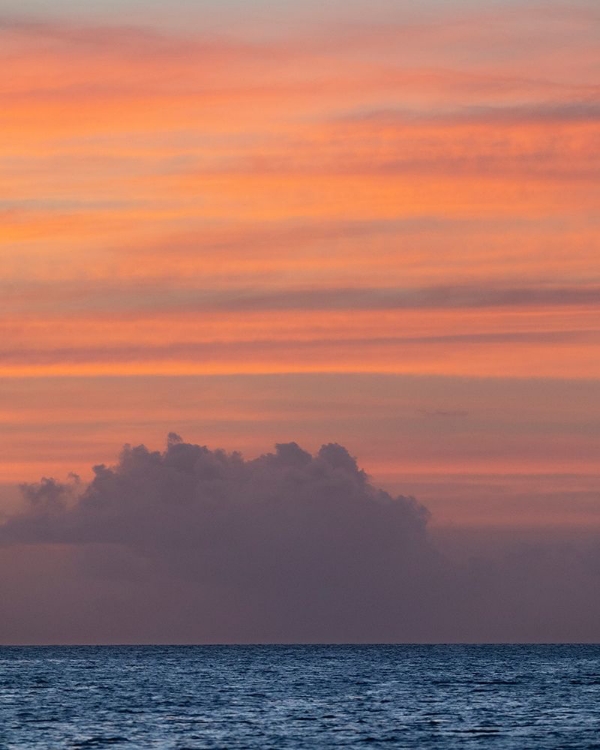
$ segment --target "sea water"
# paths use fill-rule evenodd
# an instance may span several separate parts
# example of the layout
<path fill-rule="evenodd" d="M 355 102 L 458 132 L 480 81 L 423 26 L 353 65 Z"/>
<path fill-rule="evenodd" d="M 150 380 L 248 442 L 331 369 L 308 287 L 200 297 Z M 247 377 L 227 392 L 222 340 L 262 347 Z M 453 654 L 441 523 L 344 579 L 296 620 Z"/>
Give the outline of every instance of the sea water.
<path fill-rule="evenodd" d="M 518 748 L 600 748 L 600 646 L 458 646 L 320 646 L 90 647 L 0 647 L 0 748 L 219 748 L 253 750 L 296 748 Z"/>

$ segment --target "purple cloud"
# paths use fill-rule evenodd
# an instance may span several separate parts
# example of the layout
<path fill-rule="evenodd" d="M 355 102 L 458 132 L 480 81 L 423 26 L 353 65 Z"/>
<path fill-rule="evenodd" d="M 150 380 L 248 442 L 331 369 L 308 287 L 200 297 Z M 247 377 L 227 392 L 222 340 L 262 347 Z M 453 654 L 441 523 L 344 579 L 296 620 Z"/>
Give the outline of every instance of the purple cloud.
<path fill-rule="evenodd" d="M 63 483 L 50 479 L 22 486 L 26 508 L 0 526 L 0 556 L 4 563 L 0 584 L 6 615 L 0 633 L 4 641 L 121 642 L 240 642 L 502 640 L 591 640 L 598 635 L 600 607 L 590 595 L 598 584 L 598 548 L 592 544 L 585 552 L 562 545 L 506 545 L 491 558 L 474 553 L 457 562 L 441 554 L 427 529 L 429 512 L 411 497 L 393 496 L 373 484 L 344 446 L 329 443 L 313 455 L 294 443 L 278 444 L 275 451 L 247 461 L 241 455 L 187 443 L 172 432 L 164 452 L 126 445 L 115 466 L 96 465 L 93 480 L 85 486 L 75 475 Z"/>

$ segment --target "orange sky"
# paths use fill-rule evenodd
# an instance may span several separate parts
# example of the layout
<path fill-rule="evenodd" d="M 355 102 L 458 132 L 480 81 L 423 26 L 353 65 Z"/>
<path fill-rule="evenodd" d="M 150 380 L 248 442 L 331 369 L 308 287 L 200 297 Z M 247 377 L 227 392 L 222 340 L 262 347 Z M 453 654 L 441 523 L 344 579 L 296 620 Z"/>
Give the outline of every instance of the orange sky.
<path fill-rule="evenodd" d="M 598 87 L 600 18 L 589 3 L 554 4 L 544 12 L 527 2 L 484 8 L 458 2 L 443 10 L 428 0 L 421 10 L 395 14 L 381 2 L 368 17 L 361 3 L 350 3 L 347 19 L 284 16 L 276 23 L 243 23 L 231 3 L 203 19 L 138 18 L 128 2 L 105 18 L 84 15 L 70 3 L 57 3 L 55 18 L 27 3 L 0 23 L 1 106 L 0 127 L 0 410 L 3 425 L 0 476 L 7 508 L 15 494 L 10 484 L 74 470 L 88 476 L 91 464 L 113 460 L 123 441 L 160 445 L 171 429 L 188 439 L 256 455 L 285 439 L 313 447 L 331 440 L 343 443 L 382 484 L 420 496 L 440 524 L 599 524 L 600 428 L 600 91 Z"/>

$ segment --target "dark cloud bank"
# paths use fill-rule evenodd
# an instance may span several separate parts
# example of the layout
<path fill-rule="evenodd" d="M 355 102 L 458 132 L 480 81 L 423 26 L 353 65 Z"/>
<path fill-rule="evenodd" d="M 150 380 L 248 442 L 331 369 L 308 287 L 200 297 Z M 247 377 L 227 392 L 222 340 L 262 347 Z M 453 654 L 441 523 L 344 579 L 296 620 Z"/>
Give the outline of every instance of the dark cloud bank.
<path fill-rule="evenodd" d="M 467 554 L 452 562 L 437 547 L 427 529 L 428 511 L 411 498 L 393 496 L 373 486 L 344 447 L 325 444 L 314 457 L 294 443 L 276 445 L 276 451 L 246 462 L 241 455 L 189 444 L 171 433 L 164 453 L 126 445 L 115 467 L 95 466 L 93 482 L 84 486 L 74 475 L 66 484 L 49 479 L 22 487 L 27 507 L 0 526 L 1 642 L 175 642 L 592 641 L 600 639 L 600 606 L 597 595 L 600 567 L 597 539 L 580 546 L 561 542 L 506 545 L 492 556 Z"/>

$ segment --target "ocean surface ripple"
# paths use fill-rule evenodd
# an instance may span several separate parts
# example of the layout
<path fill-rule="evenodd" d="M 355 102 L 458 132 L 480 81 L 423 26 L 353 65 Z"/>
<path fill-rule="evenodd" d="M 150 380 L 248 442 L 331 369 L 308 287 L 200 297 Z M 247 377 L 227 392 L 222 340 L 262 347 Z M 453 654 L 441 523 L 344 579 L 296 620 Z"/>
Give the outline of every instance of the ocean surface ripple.
<path fill-rule="evenodd" d="M 171 749 L 213 748 L 255 750 L 295 748 L 485 748 L 503 749 L 600 748 L 600 646 L 413 646 L 324 646 L 0 647 L 0 749 L 42 748 L 167 748 Z"/>

